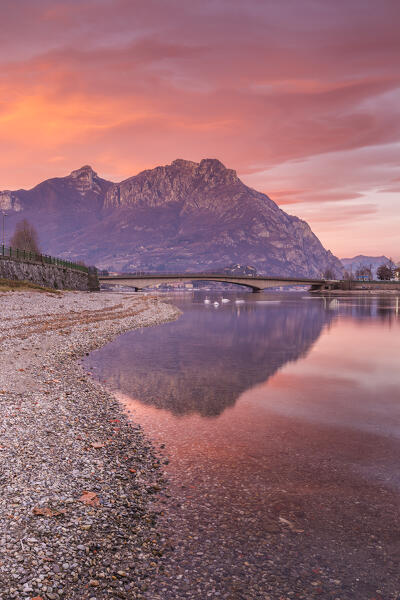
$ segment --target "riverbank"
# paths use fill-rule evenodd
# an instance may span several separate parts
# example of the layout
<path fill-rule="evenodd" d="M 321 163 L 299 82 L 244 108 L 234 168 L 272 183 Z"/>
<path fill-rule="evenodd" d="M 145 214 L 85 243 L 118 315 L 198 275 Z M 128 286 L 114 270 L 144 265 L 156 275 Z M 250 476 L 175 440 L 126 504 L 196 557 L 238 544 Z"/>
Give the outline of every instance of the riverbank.
<path fill-rule="evenodd" d="M 371 295 L 376 296 L 385 295 L 400 296 L 400 289 L 355 289 L 351 290 L 335 289 L 330 290 L 323 290 L 309 291 L 313 295 L 320 296 L 341 295 L 358 296 Z"/>
<path fill-rule="evenodd" d="M 2 364 L 0 378 L 0 599 L 67 599 L 141 598 L 157 566 L 157 557 L 162 554 L 162 543 L 154 526 L 155 520 L 150 501 L 162 483 L 158 460 L 139 427 L 130 425 L 119 403 L 87 374 L 78 364 L 78 359 L 122 332 L 175 319 L 180 311 L 150 296 L 74 293 L 48 294 L 31 292 L 0 293 L 0 347 Z"/>

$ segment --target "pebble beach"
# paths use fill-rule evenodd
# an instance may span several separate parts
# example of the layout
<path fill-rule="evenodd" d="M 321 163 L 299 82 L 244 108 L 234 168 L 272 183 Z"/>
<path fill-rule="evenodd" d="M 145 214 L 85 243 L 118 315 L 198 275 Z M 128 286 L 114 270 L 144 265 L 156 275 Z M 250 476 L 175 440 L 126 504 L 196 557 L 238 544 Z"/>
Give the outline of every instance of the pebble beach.
<path fill-rule="evenodd" d="M 127 330 L 158 324 L 178 317 L 179 311 L 151 296 L 106 293 L 64 292 L 55 294 L 27 291 L 0 293 L 0 349 L 1 353 L 0 396 L 0 600 L 16 599 L 30 600 L 143 598 L 163 553 L 163 540 L 155 527 L 156 515 L 152 506 L 152 499 L 164 484 L 160 461 L 138 425 L 130 424 L 118 401 L 90 377 L 79 364 L 80 358 Z"/>

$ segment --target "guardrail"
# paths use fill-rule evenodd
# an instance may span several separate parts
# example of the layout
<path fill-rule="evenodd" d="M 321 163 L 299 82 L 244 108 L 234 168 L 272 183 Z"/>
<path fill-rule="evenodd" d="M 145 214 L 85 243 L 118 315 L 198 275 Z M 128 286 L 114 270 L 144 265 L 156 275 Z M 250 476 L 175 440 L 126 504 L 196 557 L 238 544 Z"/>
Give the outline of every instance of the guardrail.
<path fill-rule="evenodd" d="M 211 276 L 242 277 L 262 277 L 258 275 L 250 275 L 236 274 L 220 272 L 156 272 L 136 271 L 134 272 L 123 272 L 118 274 L 118 276 L 135 276 L 156 277 L 161 276 L 165 277 L 182 276 Z"/>
<path fill-rule="evenodd" d="M 77 270 L 88 273 L 90 269 L 86 266 L 59 258 L 44 254 L 41 254 L 0 245 L 0 257 L 6 258 L 14 260 L 29 261 L 45 264 L 50 264 L 63 267 Z"/>
<path fill-rule="evenodd" d="M 210 277 L 214 277 L 231 279 L 234 278 L 238 279 L 273 280 L 292 281 L 296 282 L 300 280 L 309 283 L 327 281 L 324 279 L 312 279 L 300 277 L 283 277 L 271 275 L 250 275 L 236 274 L 220 272 L 185 272 L 177 273 L 159 272 L 161 273 L 140 271 L 125 273 L 120 273 L 117 275 L 102 275 L 100 270 L 99 277 L 105 279 L 109 277 L 114 279 L 119 278 L 139 277 L 146 278 L 158 278 L 162 279 L 180 277 L 191 278 L 189 277 L 197 278 L 204 277 L 205 280 Z"/>

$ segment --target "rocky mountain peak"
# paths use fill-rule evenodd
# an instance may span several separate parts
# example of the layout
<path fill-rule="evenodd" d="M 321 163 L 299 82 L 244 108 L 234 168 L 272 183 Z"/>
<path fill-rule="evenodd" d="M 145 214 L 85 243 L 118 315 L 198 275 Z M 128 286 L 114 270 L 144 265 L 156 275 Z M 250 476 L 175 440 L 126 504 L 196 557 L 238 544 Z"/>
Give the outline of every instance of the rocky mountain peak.
<path fill-rule="evenodd" d="M 235 171 L 224 166 L 222 162 L 217 159 L 202 159 L 198 166 L 197 172 L 204 180 L 210 183 L 217 183 L 230 184 L 237 183 L 239 180 Z"/>
<path fill-rule="evenodd" d="M 180 169 L 195 169 L 198 165 L 199 164 L 192 161 L 177 158 L 171 164 L 171 166 L 176 167 Z"/>
<path fill-rule="evenodd" d="M 85 165 L 77 170 L 72 171 L 69 177 L 72 181 L 73 185 L 81 192 L 83 193 L 89 190 L 98 191 L 100 190 L 99 186 L 96 180 L 98 179 L 97 173 L 89 165 Z"/>
<path fill-rule="evenodd" d="M 90 165 L 85 165 L 80 168 L 71 172 L 69 177 L 75 178 L 86 177 L 90 177 L 97 176 L 97 174 Z"/>
<path fill-rule="evenodd" d="M 206 171 L 223 172 L 228 170 L 223 163 L 219 160 L 218 159 L 206 158 L 207 159 L 202 159 L 199 164 L 199 169 L 202 171 Z"/>
<path fill-rule="evenodd" d="M 222 162 L 217 159 L 206 158 L 201 160 L 199 163 L 182 159 L 177 159 L 167 166 L 166 169 L 173 167 L 177 170 L 183 172 L 187 172 L 191 175 L 195 175 L 207 181 L 217 180 L 222 180 L 227 183 L 238 180 L 236 172 L 231 169 L 227 169 Z"/>
<path fill-rule="evenodd" d="M 161 271 L 209 271 L 222 269 L 229 265 L 252 265 L 260 273 L 270 275 L 319 277 L 327 268 L 340 275 L 344 267 L 330 252 L 325 249 L 306 223 L 285 213 L 267 196 L 248 187 L 238 178 L 235 171 L 227 168 L 217 159 L 207 158 L 197 162 L 178 159 L 169 164 L 144 171 L 119 183 L 113 183 L 99 177 L 89 165 L 84 165 L 66 177 L 50 179 L 29 190 L 4 192 L 0 199 L 0 203 L 9 213 L 8 226 L 11 231 L 20 216 L 27 217 L 38 230 L 45 252 L 81 259 L 109 270 L 126 271 L 144 270 Z M 16 207 L 11 215 L 10 206 Z"/>

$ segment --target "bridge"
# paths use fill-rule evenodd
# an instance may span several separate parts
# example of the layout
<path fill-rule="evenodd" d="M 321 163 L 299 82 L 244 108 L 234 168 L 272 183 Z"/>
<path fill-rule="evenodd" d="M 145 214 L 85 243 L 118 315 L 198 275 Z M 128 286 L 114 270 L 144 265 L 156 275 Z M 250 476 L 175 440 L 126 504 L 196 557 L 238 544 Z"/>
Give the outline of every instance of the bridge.
<path fill-rule="evenodd" d="M 128 286 L 134 288 L 136 292 L 148 287 L 155 287 L 162 284 L 181 282 L 220 282 L 239 285 L 249 288 L 254 292 L 259 292 L 268 288 L 287 286 L 310 286 L 312 290 L 324 289 L 331 290 L 335 282 L 322 279 L 294 278 L 283 278 L 275 277 L 232 275 L 212 273 L 185 273 L 181 274 L 139 273 L 124 274 L 107 276 L 99 276 L 100 283 L 106 284 Z"/>

